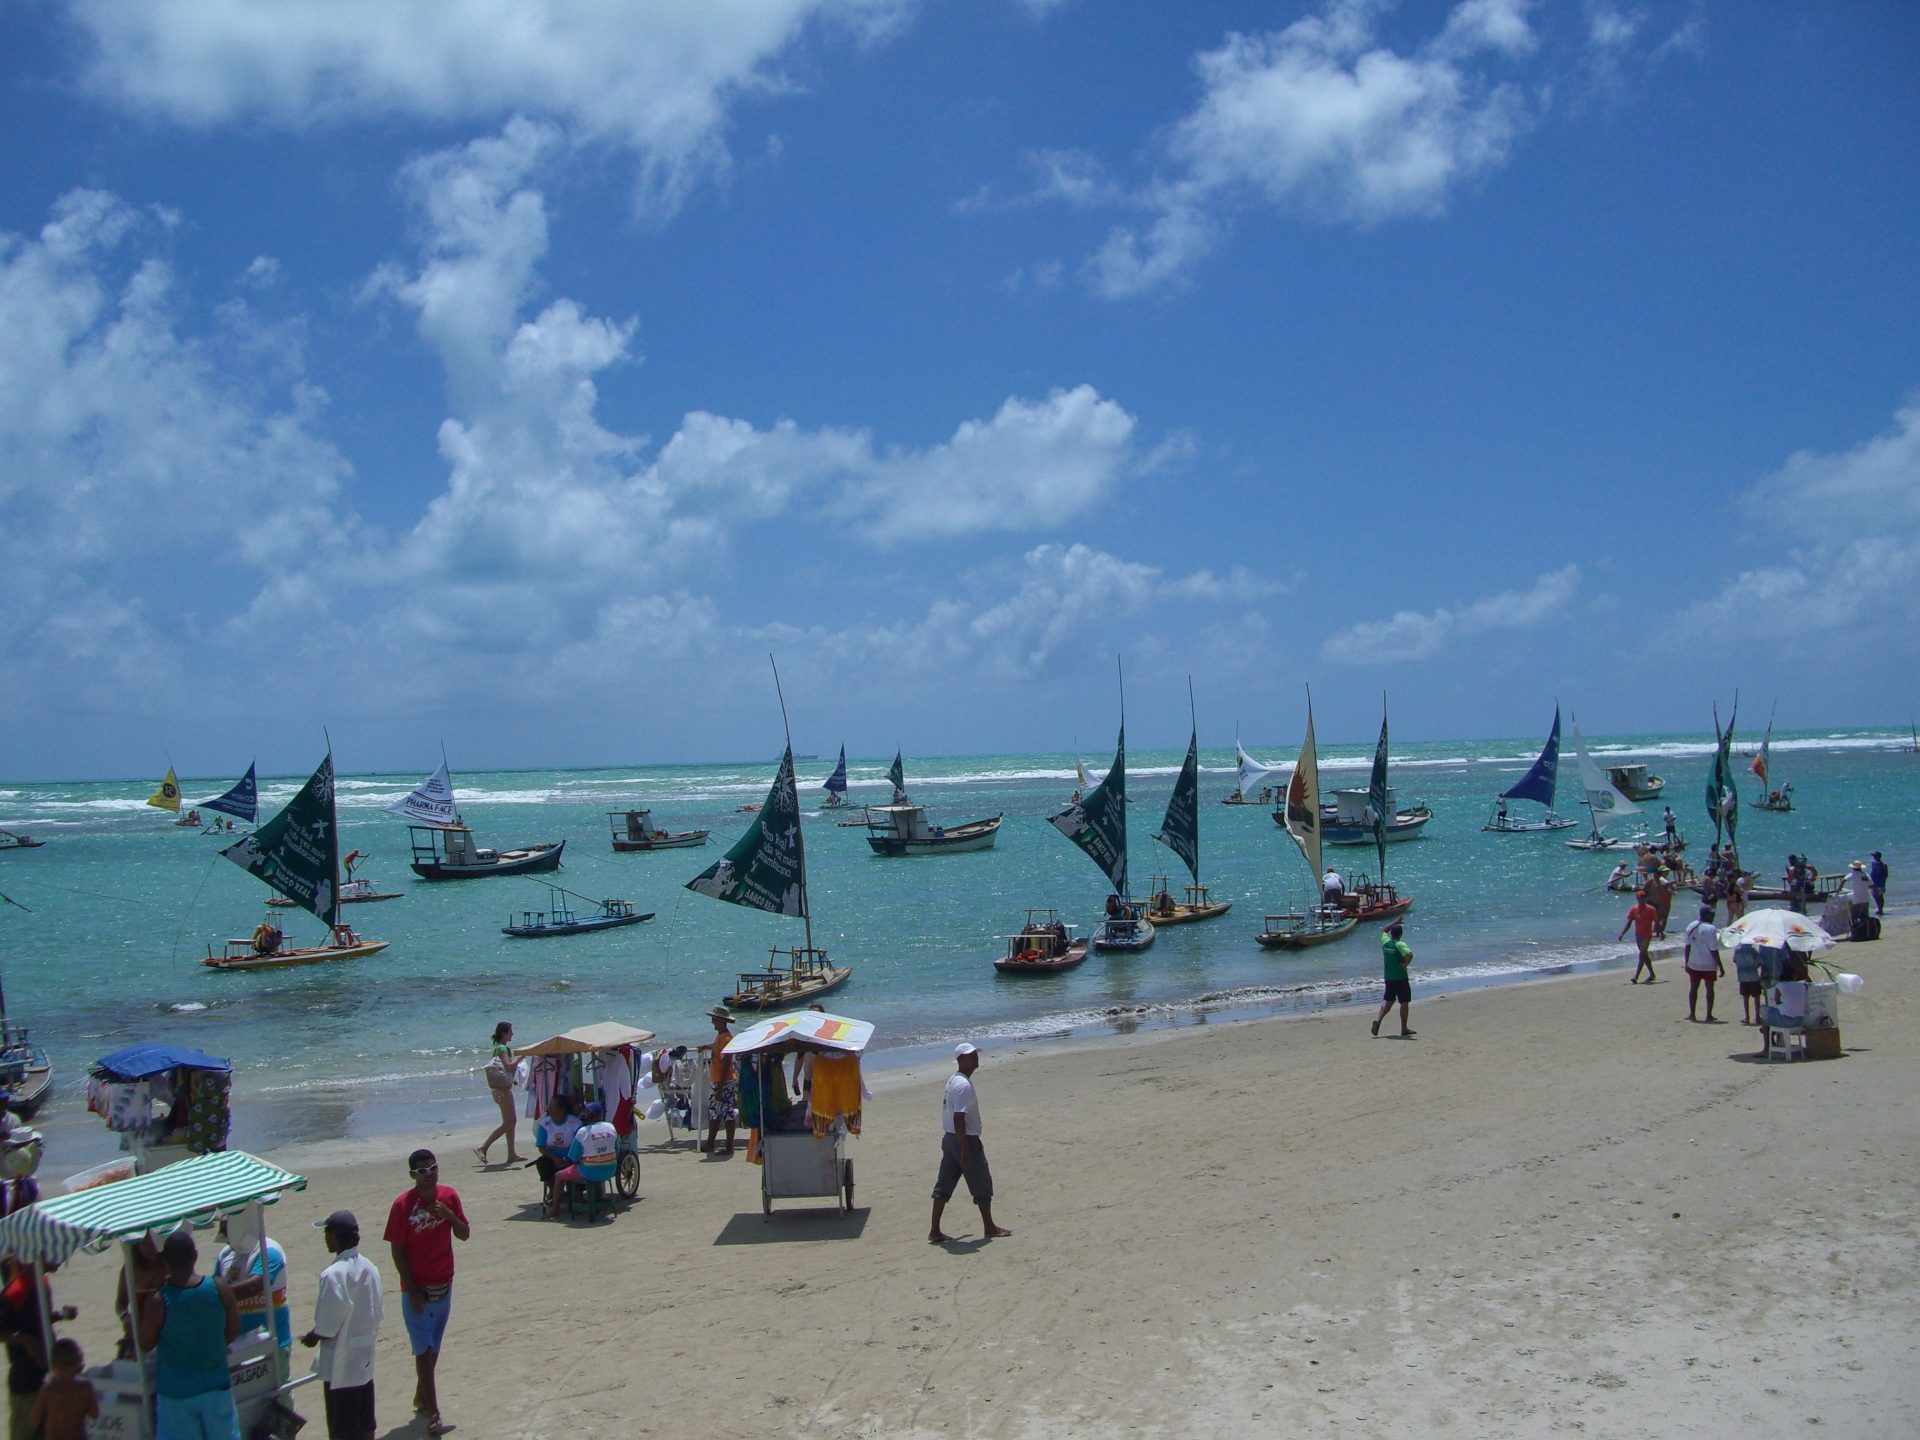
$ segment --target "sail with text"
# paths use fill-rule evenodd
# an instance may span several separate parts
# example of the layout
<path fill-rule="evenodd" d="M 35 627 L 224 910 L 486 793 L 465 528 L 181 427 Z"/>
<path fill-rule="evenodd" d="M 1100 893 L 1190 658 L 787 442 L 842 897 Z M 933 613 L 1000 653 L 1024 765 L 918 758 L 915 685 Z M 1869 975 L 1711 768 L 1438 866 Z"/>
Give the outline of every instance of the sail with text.
<path fill-rule="evenodd" d="M 765 801 L 743 835 L 721 859 L 686 884 L 686 888 L 718 900 L 789 917 L 809 918 L 804 849 L 792 751 L 789 743 Z"/>
<path fill-rule="evenodd" d="M 1731 846 L 1736 843 L 1738 804 L 1731 753 L 1737 712 L 1737 695 L 1733 710 L 1723 732 L 1718 719 L 1717 702 L 1714 707 L 1714 719 L 1717 741 L 1715 761 L 1711 772 L 1705 797 L 1709 816 L 1714 823 L 1717 841 Z"/>
<path fill-rule="evenodd" d="M 1555 799 L 1561 737 L 1561 720 L 1558 705 L 1547 741 L 1536 760 L 1519 781 L 1501 793 L 1504 799 L 1533 801 L 1541 804 L 1551 811 Z"/>
<path fill-rule="evenodd" d="M 258 815 L 258 798 L 256 765 L 251 763 L 244 777 L 222 795 L 199 803 L 200 807 L 233 816 L 249 824 L 255 823 Z"/>
<path fill-rule="evenodd" d="M 1248 754 L 1236 741 L 1237 791 L 1243 800 L 1253 802 L 1259 791 L 1277 772 L 1277 767 L 1267 765 Z"/>
<path fill-rule="evenodd" d="M 461 822 L 447 764 L 444 760 L 441 765 L 402 800 L 383 807 L 384 812 L 401 816 L 416 824 L 445 829 L 459 827 Z"/>
<path fill-rule="evenodd" d="M 1628 815 L 1640 813 L 1640 807 L 1613 786 L 1589 755 L 1574 714 L 1570 719 L 1570 726 L 1585 794 L 1585 802 L 1590 809 L 1594 839 L 1601 838 L 1604 827 L 1610 822 Z"/>
<path fill-rule="evenodd" d="M 823 784 L 823 788 L 833 797 L 836 803 L 844 799 L 848 788 L 845 750 L 844 743 L 840 748 L 838 763 L 834 771 Z"/>
<path fill-rule="evenodd" d="M 144 803 L 148 806 L 171 811 L 177 814 L 180 808 L 180 791 L 173 766 L 169 765 L 168 771 L 153 793 Z"/>
<path fill-rule="evenodd" d="M 1050 818 L 1049 822 L 1093 860 L 1123 898 L 1127 895 L 1128 881 L 1125 751 L 1124 728 L 1122 724 L 1113 764 L 1106 777 L 1078 800 Z"/>
<path fill-rule="evenodd" d="M 1385 842 L 1386 827 L 1392 818 L 1387 781 L 1389 736 L 1384 693 L 1383 696 L 1383 719 L 1371 767 L 1366 815 L 1375 839 L 1379 877 L 1385 879 Z"/>
<path fill-rule="evenodd" d="M 1199 879 L 1198 791 L 1197 727 L 1190 736 L 1189 748 L 1173 789 L 1161 828 L 1154 838 L 1168 847 L 1188 868 L 1197 886 Z"/>
<path fill-rule="evenodd" d="M 330 751 L 312 776 L 283 810 L 220 854 L 331 926 L 338 922 L 339 845 L 335 814 L 335 787 L 333 763 Z"/>
<path fill-rule="evenodd" d="M 903 753 L 898 750 L 888 772 L 888 778 L 893 788 L 893 803 L 898 804 L 907 803 L 908 798 L 904 785 Z"/>

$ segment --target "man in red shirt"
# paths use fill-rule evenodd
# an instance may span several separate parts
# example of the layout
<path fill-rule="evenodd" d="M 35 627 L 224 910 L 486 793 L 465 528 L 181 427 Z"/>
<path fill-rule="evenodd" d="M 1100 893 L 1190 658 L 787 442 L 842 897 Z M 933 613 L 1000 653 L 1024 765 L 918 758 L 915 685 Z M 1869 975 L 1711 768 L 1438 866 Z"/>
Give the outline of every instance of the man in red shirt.
<path fill-rule="evenodd" d="M 401 1309 L 416 1363 L 415 1410 L 427 1416 L 429 1435 L 439 1436 L 449 1428 L 442 1420 L 437 1398 L 435 1367 L 449 1317 L 454 1266 L 453 1240 L 468 1240 L 471 1228 L 455 1190 L 438 1183 L 438 1161 L 431 1150 L 419 1149 L 411 1153 L 407 1164 L 415 1184 L 393 1201 L 385 1230 L 403 1296 Z"/>
<path fill-rule="evenodd" d="M 1649 952 L 1649 945 L 1659 918 L 1659 911 L 1649 902 L 1645 889 L 1636 890 L 1635 904 L 1630 908 L 1618 938 L 1624 938 L 1629 925 L 1634 930 L 1638 954 L 1638 962 L 1630 983 L 1639 983 L 1640 970 L 1644 967 L 1648 983 L 1654 983 L 1655 975 Z"/>

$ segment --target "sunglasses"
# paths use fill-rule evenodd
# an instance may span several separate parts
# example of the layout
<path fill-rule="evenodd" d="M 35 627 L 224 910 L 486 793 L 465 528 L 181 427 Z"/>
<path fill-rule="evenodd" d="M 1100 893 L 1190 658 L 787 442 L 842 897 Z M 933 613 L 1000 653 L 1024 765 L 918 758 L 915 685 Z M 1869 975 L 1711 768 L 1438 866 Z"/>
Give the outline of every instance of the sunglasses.
<path fill-rule="evenodd" d="M 437 1173 L 439 1168 L 437 1164 L 430 1164 L 413 1168 L 410 1173 L 417 1175 L 421 1175 Z"/>

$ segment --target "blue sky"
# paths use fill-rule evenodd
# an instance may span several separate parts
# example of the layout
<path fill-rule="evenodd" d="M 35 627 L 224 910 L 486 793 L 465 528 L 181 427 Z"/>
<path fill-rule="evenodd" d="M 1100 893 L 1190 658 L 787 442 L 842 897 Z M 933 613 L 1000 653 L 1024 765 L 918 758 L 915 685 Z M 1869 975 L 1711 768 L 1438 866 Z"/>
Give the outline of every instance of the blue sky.
<path fill-rule="evenodd" d="M 801 751 L 1095 750 L 1115 721 L 1113 658 L 1125 656 L 1133 743 L 1180 745 L 1191 673 L 1206 744 L 1294 744 L 1309 682 L 1324 742 L 1369 737 L 1384 688 L 1402 737 L 1534 735 L 1557 694 L 1594 733 L 1701 728 L 1736 688 L 1791 726 L 1903 723 L 1914 705 L 1920 562 L 1920 7 L 1689 0 L 1175 5 L 1057 0 L 784 0 L 567 4 L 512 0 L 17 0 L 0 6 L 0 675 L 0 775 L 144 775 L 170 754 L 184 773 L 304 769 L 328 724 L 343 768 L 430 769 L 444 740 L 457 768 L 747 757 L 778 749 L 766 653 L 778 654 Z"/>

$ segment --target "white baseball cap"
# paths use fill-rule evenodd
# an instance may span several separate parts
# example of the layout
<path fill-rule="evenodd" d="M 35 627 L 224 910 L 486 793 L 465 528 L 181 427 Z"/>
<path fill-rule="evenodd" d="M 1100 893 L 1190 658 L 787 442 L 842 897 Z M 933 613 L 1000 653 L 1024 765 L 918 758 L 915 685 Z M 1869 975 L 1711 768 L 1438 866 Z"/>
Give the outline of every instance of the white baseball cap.
<path fill-rule="evenodd" d="M 955 1047 L 955 1057 L 962 1057 L 978 1053 L 977 1046 L 967 1042 L 962 1042 Z"/>

